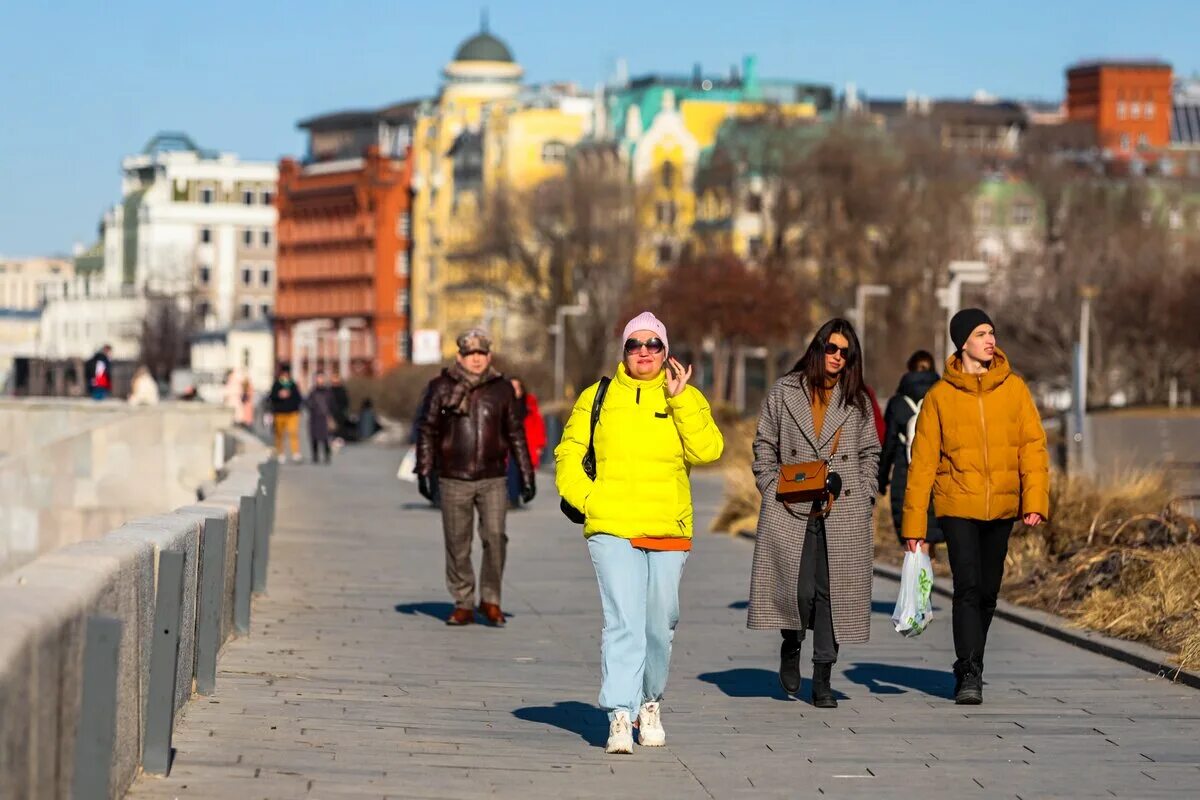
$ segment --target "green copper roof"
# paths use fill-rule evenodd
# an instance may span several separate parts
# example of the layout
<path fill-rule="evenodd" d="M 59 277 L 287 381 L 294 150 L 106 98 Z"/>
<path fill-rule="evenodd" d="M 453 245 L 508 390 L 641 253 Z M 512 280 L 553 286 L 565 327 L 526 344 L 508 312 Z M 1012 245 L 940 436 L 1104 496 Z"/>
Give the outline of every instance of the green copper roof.
<path fill-rule="evenodd" d="M 515 60 L 508 46 L 501 40 L 487 32 L 482 32 L 467 40 L 459 47 L 454 57 L 454 61 L 483 61 L 513 63 Z"/>

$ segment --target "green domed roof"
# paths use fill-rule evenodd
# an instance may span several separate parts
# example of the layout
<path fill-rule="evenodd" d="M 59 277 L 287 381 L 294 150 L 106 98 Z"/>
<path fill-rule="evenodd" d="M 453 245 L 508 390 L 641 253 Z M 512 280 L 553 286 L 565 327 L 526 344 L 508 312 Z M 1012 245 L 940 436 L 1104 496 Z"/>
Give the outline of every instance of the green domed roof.
<path fill-rule="evenodd" d="M 487 32 L 482 32 L 466 40 L 458 49 L 454 57 L 454 61 L 481 61 L 514 63 L 514 59 L 507 45 L 501 40 Z"/>

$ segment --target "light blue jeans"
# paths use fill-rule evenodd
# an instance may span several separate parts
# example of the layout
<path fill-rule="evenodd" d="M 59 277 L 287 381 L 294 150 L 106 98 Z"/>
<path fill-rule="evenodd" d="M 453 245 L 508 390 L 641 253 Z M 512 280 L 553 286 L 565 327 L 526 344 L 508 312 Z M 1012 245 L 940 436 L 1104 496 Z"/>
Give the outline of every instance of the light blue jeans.
<path fill-rule="evenodd" d="M 618 710 L 626 710 L 634 720 L 642 703 L 661 700 L 667 682 L 674 631 L 679 617 L 678 589 L 683 567 L 689 554 L 685 551 L 645 551 L 633 547 L 628 540 L 605 534 L 594 534 L 588 538 L 588 546 L 599 584 L 604 620 L 602 636 L 602 681 L 599 702 L 612 720 Z"/>

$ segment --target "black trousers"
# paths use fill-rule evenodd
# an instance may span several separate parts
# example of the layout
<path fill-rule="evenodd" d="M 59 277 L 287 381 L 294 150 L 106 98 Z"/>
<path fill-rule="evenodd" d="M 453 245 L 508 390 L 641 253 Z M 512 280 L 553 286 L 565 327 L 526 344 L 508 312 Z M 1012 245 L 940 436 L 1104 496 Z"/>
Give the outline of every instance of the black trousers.
<path fill-rule="evenodd" d="M 813 663 L 836 663 L 838 655 L 838 645 L 835 638 L 830 597 L 830 588 L 827 547 L 824 520 L 811 516 L 806 531 L 800 567 L 797 590 L 800 617 L 807 629 L 812 629 L 814 633 Z M 805 637 L 805 630 L 782 629 L 781 633 L 785 642 L 800 647 Z"/>
<path fill-rule="evenodd" d="M 1003 576 L 1009 536 L 1015 521 L 1011 519 L 984 521 L 952 517 L 940 517 L 939 522 L 944 535 L 953 576 L 953 635 L 958 665 L 972 663 L 977 667 L 982 667 L 988 631 L 994 614 Z"/>
<path fill-rule="evenodd" d="M 312 453 L 313 463 L 320 462 L 320 452 L 323 447 L 324 453 L 324 459 L 327 464 L 331 461 L 331 451 L 329 439 L 327 438 L 314 438 L 311 440 L 312 446 Z"/>

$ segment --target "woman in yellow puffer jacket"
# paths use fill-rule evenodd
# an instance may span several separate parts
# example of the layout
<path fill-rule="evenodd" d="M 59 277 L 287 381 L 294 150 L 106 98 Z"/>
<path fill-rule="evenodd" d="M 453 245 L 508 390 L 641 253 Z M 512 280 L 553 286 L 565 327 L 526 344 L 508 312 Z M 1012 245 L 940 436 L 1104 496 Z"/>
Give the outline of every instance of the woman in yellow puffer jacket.
<path fill-rule="evenodd" d="M 987 634 L 997 602 L 1011 530 L 1018 517 L 1030 526 L 1038 526 L 1049 515 L 1049 483 L 1046 438 L 1034 401 L 1024 381 L 1012 371 L 1009 361 L 997 346 L 993 323 L 982 309 L 966 309 L 957 313 L 950 323 L 951 339 L 959 350 L 947 360 L 943 379 L 927 391 L 917 420 L 902 520 L 902 534 L 910 551 L 925 537 L 930 494 L 946 543 L 953 576 L 953 631 L 957 661 L 954 666 L 956 704 L 982 703 L 982 670 Z"/>
<path fill-rule="evenodd" d="M 563 498 L 586 517 L 584 532 L 598 580 L 603 610 L 601 706 L 608 711 L 610 726 L 607 753 L 632 753 L 632 722 L 636 716 L 642 746 L 663 746 L 666 737 L 660 721 L 660 702 L 666 685 L 673 634 L 679 617 L 678 586 L 691 545 L 693 518 L 689 474 L 691 466 L 717 461 L 723 450 L 723 439 L 702 393 L 688 384 L 693 371 L 669 357 L 666 327 L 647 311 L 630 321 L 624 330 L 624 358 L 603 397 L 595 433 L 596 475 L 594 483 L 581 466 L 590 438 L 591 412 L 600 384 L 585 389 L 573 409 L 556 452 L 556 485 Z"/>

